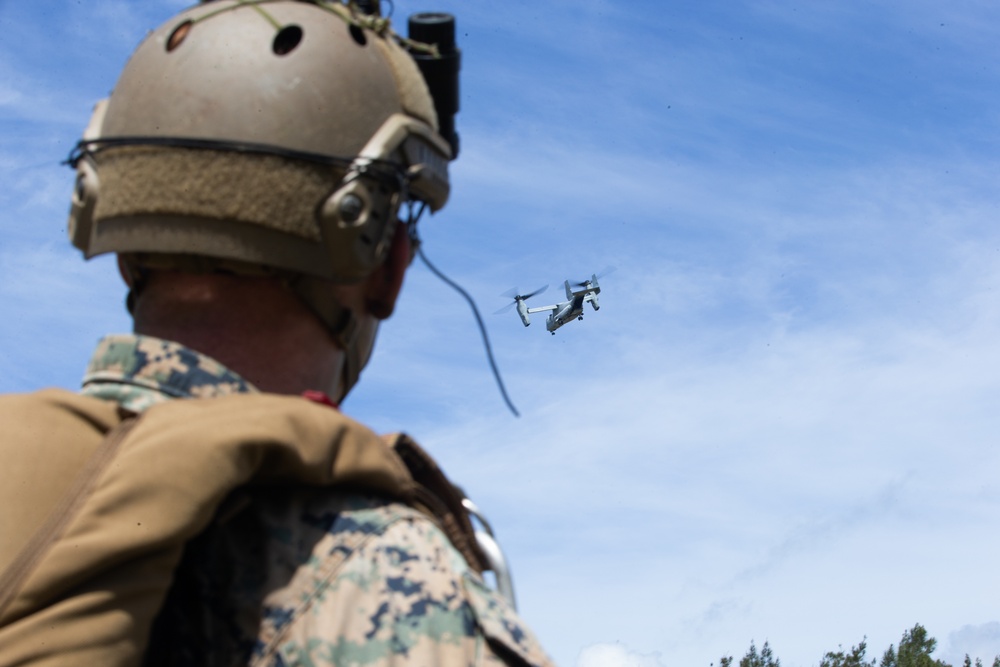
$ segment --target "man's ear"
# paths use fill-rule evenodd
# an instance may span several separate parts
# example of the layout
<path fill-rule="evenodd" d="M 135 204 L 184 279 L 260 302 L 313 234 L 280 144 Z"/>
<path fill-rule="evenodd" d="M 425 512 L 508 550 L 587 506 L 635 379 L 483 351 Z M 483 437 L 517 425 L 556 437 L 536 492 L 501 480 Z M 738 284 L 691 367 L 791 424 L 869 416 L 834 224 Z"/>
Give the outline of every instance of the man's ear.
<path fill-rule="evenodd" d="M 140 271 L 126 261 L 120 253 L 116 255 L 116 257 L 119 272 L 128 289 L 125 301 L 126 309 L 130 315 L 135 316 L 138 294 L 142 286 L 143 277 Z"/>
<path fill-rule="evenodd" d="M 367 310 L 377 319 L 387 319 L 392 313 L 401 290 L 405 273 L 411 259 L 410 239 L 405 224 L 397 223 L 395 233 L 386 260 L 367 278 L 365 293 Z"/>

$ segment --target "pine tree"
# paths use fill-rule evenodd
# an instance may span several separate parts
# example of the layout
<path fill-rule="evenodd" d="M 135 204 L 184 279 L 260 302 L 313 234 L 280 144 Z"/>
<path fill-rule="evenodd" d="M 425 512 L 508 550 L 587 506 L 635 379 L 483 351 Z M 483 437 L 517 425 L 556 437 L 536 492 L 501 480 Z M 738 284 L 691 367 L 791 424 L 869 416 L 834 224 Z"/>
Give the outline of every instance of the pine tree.
<path fill-rule="evenodd" d="M 865 655 L 867 646 L 865 637 L 857 646 L 852 646 L 851 651 L 845 654 L 842 649 L 837 652 L 828 652 L 824 657 L 820 663 L 820 667 L 875 667 L 876 661 L 873 657 L 870 663 L 865 661 Z"/>
<path fill-rule="evenodd" d="M 925 628 L 918 623 L 910 630 L 904 633 L 899 645 L 897 656 L 899 667 L 951 667 L 942 661 L 931 658 L 931 653 L 936 649 L 937 640 L 929 636 Z"/>
<path fill-rule="evenodd" d="M 740 660 L 739 667 L 780 667 L 780 661 L 774 657 L 768 642 L 766 640 L 759 654 L 758 653 L 755 644 L 752 640 L 747 654 Z"/>
<path fill-rule="evenodd" d="M 818 667 L 877 667 L 917 667 L 953 667 L 946 662 L 930 657 L 937 646 L 937 640 L 930 636 L 925 628 L 918 623 L 911 629 L 904 632 L 898 646 L 890 645 L 877 663 L 875 657 L 866 662 L 867 636 L 861 642 L 846 652 L 839 646 L 836 652 L 826 652 Z M 780 661 L 774 656 L 767 640 L 759 651 L 753 640 L 746 654 L 739 662 L 738 667 L 780 667 Z M 967 653 L 961 667 L 984 667 L 981 658 L 972 659 Z M 719 663 L 720 667 L 733 667 L 733 656 L 722 656 Z M 994 657 L 991 667 L 1000 667 L 1000 655 Z"/>
<path fill-rule="evenodd" d="M 929 636 L 925 628 L 918 623 L 910 630 L 904 632 L 897 650 L 891 645 L 883 655 L 878 667 L 952 667 L 947 663 L 932 658 L 931 653 L 936 649 L 937 640 Z"/>

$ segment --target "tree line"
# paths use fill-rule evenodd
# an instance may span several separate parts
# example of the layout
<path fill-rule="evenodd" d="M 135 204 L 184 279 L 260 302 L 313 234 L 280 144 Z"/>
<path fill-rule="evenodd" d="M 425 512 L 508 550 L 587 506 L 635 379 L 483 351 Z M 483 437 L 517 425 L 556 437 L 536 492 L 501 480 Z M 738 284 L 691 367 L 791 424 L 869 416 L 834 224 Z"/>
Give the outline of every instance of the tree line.
<path fill-rule="evenodd" d="M 867 648 L 866 637 L 848 651 L 841 650 L 827 652 L 819 663 L 819 667 L 954 667 L 950 664 L 930 657 L 937 645 L 937 640 L 930 636 L 923 626 L 916 624 L 912 629 L 905 631 L 898 645 L 890 645 L 879 659 L 866 657 Z M 780 667 L 780 662 L 766 640 L 759 650 L 752 640 L 748 651 L 738 663 L 738 667 Z M 966 653 L 962 667 L 985 667 L 980 657 L 973 659 Z M 719 662 L 719 667 L 733 667 L 734 658 L 730 656 L 722 656 Z M 991 667 L 1000 667 L 1000 655 L 994 657 Z"/>

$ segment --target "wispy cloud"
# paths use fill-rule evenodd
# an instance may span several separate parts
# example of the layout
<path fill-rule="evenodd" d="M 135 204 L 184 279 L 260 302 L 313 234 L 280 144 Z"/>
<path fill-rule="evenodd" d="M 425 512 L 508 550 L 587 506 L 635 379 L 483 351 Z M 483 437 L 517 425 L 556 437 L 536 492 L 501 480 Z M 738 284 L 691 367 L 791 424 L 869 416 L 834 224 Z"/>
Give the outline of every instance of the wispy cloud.
<path fill-rule="evenodd" d="M 16 243 L 5 245 L 0 252 L 0 301 L 9 315 L 0 325 L 0 375 L 3 391 L 25 391 L 51 385 L 73 388 L 78 386 L 88 358 L 99 337 L 107 333 L 127 331 L 132 329 L 123 305 L 124 290 L 113 263 L 107 258 L 84 264 L 74 250 L 63 247 L 61 243 L 32 244 Z"/>
<path fill-rule="evenodd" d="M 584 648 L 580 653 L 576 662 L 576 667 L 664 667 L 661 657 L 658 653 L 644 654 L 635 652 L 620 644 L 597 644 Z"/>
<path fill-rule="evenodd" d="M 939 653 L 942 659 L 954 665 L 961 665 L 966 654 L 974 660 L 979 657 L 985 665 L 990 665 L 995 657 L 1000 655 L 1000 622 L 994 621 L 978 625 L 966 625 L 950 633 L 946 641 L 940 642 L 941 651 Z"/>

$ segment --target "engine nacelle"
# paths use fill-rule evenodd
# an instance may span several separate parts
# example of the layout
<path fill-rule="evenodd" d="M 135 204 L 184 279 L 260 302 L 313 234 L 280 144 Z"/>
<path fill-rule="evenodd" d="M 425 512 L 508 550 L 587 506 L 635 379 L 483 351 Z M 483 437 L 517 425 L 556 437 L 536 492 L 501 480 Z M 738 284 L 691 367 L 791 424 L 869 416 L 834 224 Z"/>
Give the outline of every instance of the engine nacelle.
<path fill-rule="evenodd" d="M 528 311 L 528 307 L 524 299 L 517 299 L 517 310 L 520 317 L 525 327 L 529 326 L 530 320 Z"/>

